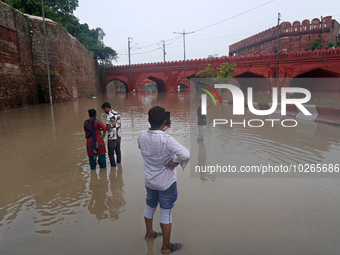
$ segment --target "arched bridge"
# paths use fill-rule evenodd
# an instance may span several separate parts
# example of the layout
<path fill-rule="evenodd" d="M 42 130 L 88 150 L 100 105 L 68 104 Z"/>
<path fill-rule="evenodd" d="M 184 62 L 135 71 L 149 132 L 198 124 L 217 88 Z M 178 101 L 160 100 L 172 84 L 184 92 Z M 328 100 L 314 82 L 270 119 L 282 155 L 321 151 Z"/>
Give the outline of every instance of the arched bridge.
<path fill-rule="evenodd" d="M 111 81 L 116 80 L 118 85 L 122 85 L 126 87 L 126 92 L 137 91 L 139 84 L 147 79 L 152 81 L 157 84 L 158 91 L 163 92 L 173 92 L 178 91 L 178 86 L 185 78 L 189 79 L 205 69 L 210 63 L 213 70 L 225 63 L 236 64 L 235 73 L 235 78 L 269 78 L 269 83 L 265 89 L 268 90 L 273 86 L 284 87 L 289 86 L 293 78 L 303 77 L 340 78 L 340 47 L 333 49 L 312 50 L 297 52 L 279 53 L 278 70 L 278 81 L 276 81 L 276 75 L 277 57 L 275 53 L 267 54 L 206 59 L 190 60 L 186 60 L 186 77 L 184 77 L 184 61 L 180 61 L 160 63 L 151 63 L 131 65 L 117 66 L 107 68 L 105 79 L 103 82 L 103 91 L 106 92 L 106 85 Z M 340 91 L 340 84 L 332 84 L 320 90 Z M 189 82 L 186 81 L 187 86 L 190 90 Z"/>

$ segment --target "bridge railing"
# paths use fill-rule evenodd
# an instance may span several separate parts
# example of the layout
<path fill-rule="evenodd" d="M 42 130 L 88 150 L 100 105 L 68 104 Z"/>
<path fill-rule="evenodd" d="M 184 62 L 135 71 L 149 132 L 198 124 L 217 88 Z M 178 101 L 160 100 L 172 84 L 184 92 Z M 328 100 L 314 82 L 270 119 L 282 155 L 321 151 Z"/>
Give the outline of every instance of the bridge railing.
<path fill-rule="evenodd" d="M 188 67 L 202 66 L 206 66 L 209 64 L 213 65 L 217 65 L 225 63 L 236 63 L 260 61 L 276 61 L 276 53 L 268 53 L 264 54 L 259 54 L 242 56 L 230 57 L 226 57 L 206 59 L 194 59 L 185 61 Z M 315 49 L 315 50 L 288 52 L 283 52 L 279 53 L 279 59 L 282 60 L 292 59 L 307 58 L 316 58 L 328 56 L 340 56 L 340 47 L 336 48 L 322 49 L 321 50 Z M 165 62 L 149 63 L 135 64 L 131 65 L 131 69 L 137 70 L 141 69 L 145 70 L 150 69 L 164 68 L 171 69 L 179 68 L 184 66 L 184 60 L 180 61 L 175 61 Z M 117 72 L 122 71 L 126 72 L 130 66 L 127 65 L 123 65 L 119 66 L 115 66 L 106 68 L 109 72 L 111 70 Z"/>

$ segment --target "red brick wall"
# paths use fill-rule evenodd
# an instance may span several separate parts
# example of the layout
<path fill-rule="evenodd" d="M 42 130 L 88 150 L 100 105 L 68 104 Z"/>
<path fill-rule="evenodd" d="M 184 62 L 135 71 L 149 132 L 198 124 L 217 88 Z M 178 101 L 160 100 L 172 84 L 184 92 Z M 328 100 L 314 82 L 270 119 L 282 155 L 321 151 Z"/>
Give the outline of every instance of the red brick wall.
<path fill-rule="evenodd" d="M 327 46 L 330 42 L 335 43 L 338 38 L 339 40 L 339 23 L 330 16 L 322 18 L 322 24 L 319 19 L 316 18 L 311 21 L 305 19 L 301 24 L 298 20 L 292 23 L 288 22 L 283 22 L 280 26 L 279 52 L 301 51 L 305 50 L 317 40 L 321 33 L 322 42 L 324 46 Z M 277 48 L 277 25 L 267 30 L 243 40 L 229 46 L 229 54 L 230 56 L 234 54 L 238 56 L 242 55 L 257 54 L 263 54 L 276 52 Z"/>
<path fill-rule="evenodd" d="M 0 51 L 2 54 L 2 61 L 9 64 L 19 64 L 19 58 L 17 50 L 17 46 L 16 33 L 15 31 L 3 26 L 0 26 L 0 42 L 1 40 L 0 47 Z"/>
<path fill-rule="evenodd" d="M 43 27 L 42 18 L 25 15 L 0 1 L 0 110 L 7 109 L 41 103 L 49 103 L 47 72 Z M 53 102 L 61 102 L 71 100 L 78 97 L 85 97 L 89 96 L 91 92 L 98 92 L 100 89 L 96 76 L 95 65 L 92 55 L 73 37 L 66 32 L 66 30 L 53 21 L 47 19 L 46 23 L 48 52 Z"/>

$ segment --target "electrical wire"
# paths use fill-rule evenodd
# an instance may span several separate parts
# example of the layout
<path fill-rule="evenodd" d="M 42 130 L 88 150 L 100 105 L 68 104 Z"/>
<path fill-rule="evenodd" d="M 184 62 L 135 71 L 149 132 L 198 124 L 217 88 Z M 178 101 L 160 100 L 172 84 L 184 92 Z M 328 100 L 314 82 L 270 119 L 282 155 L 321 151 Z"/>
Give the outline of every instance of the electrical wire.
<path fill-rule="evenodd" d="M 130 55 L 137 55 L 144 54 L 159 50 L 163 50 L 159 48 L 158 48 L 156 49 L 155 49 L 143 52 L 134 53 L 130 53 Z M 167 44 L 167 46 L 172 44 L 182 37 L 183 36 L 179 36 L 171 39 L 165 40 L 167 41 L 171 41 L 171 42 Z M 157 42 L 156 44 L 152 44 L 138 48 L 135 48 L 135 50 L 141 49 L 149 47 L 156 45 L 158 46 Z M 118 53 L 118 55 L 128 55 L 128 53 Z"/>
<path fill-rule="evenodd" d="M 194 31 L 192 32 L 198 32 L 211 27 L 222 23 L 226 21 L 228 21 L 232 19 L 242 15 L 259 8 L 270 3 L 271 2 L 275 1 L 274 0 L 270 0 L 272 1 L 269 1 L 263 4 L 257 6 L 248 10 L 235 15 L 231 17 L 226 19 L 213 24 L 202 28 Z"/>
<path fill-rule="evenodd" d="M 271 0 L 269 1 L 264 3 L 253 8 L 249 9 L 245 11 L 235 15 L 231 17 L 215 23 L 210 25 L 196 30 L 189 33 L 194 33 L 199 32 L 206 29 L 217 25 L 235 18 L 240 16 L 257 9 L 274 1 L 276 0 Z M 159 48 L 157 48 L 155 49 L 143 52 L 135 53 L 130 53 L 130 55 L 137 55 L 144 54 L 152 52 L 159 50 L 162 50 Z M 183 36 L 181 34 L 180 36 L 167 40 L 164 41 L 171 41 L 171 42 L 167 44 L 167 46 L 175 42 Z M 157 43 L 153 43 L 142 47 L 135 48 L 134 50 L 138 50 L 146 48 L 157 45 L 158 47 L 158 44 Z M 118 55 L 129 55 L 126 53 L 118 53 Z"/>

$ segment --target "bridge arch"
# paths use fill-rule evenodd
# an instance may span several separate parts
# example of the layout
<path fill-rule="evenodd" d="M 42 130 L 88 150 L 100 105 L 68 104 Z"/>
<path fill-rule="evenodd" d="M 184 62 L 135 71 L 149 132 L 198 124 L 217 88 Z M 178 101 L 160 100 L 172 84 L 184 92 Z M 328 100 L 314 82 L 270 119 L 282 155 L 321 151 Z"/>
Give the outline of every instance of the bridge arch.
<path fill-rule="evenodd" d="M 117 92 L 117 91 L 126 93 L 128 92 L 128 88 L 127 83 L 122 80 L 118 79 L 119 78 L 115 78 L 111 80 L 105 85 L 105 91 L 108 92 Z"/>
<path fill-rule="evenodd" d="M 340 90 L 340 79 L 340 74 L 335 72 L 320 68 L 315 68 L 315 69 L 302 73 L 293 78 L 290 84 L 291 87 L 300 87 L 305 88 L 312 92 L 315 91 L 319 91 L 328 92 L 335 91 L 339 92 Z"/>
<path fill-rule="evenodd" d="M 158 90 L 158 92 L 166 92 L 166 88 L 164 80 L 160 79 L 161 78 L 157 78 L 153 76 L 149 76 L 148 79 L 156 83 Z"/>
<path fill-rule="evenodd" d="M 166 92 L 166 88 L 164 80 L 160 78 L 158 78 L 152 75 L 144 74 L 146 75 L 142 75 L 138 76 L 138 80 L 137 78 L 133 83 L 135 83 L 135 87 L 137 91 L 142 91 L 146 85 L 155 84 L 155 85 L 157 88 L 157 92 Z"/>
<path fill-rule="evenodd" d="M 253 88 L 253 91 L 270 91 L 271 89 L 271 84 L 269 80 L 264 76 L 248 71 L 234 77 L 235 79 L 236 77 L 239 84 L 242 91 L 247 91 L 248 86 Z"/>
<path fill-rule="evenodd" d="M 190 78 L 184 79 L 184 78 L 180 80 L 177 82 L 178 86 L 177 84 L 178 90 L 179 92 L 188 91 L 186 92 L 190 91 L 191 87 L 191 85 Z"/>
<path fill-rule="evenodd" d="M 302 72 L 300 73 L 296 76 L 293 78 L 340 78 L 340 73 L 338 73 L 322 68 L 315 68 L 308 71 Z"/>
<path fill-rule="evenodd" d="M 178 87 L 178 91 L 181 92 L 185 91 L 186 90 L 187 92 L 193 89 L 197 90 L 196 89 L 196 87 L 194 83 L 190 81 L 190 79 L 195 78 L 197 78 L 200 71 L 194 70 L 195 71 L 190 71 L 186 72 L 186 78 L 185 80 L 184 73 L 185 72 L 180 73 L 178 77 L 179 77 L 177 81 Z"/>
<path fill-rule="evenodd" d="M 244 72 L 234 77 L 235 78 L 267 78 L 264 76 L 253 72 L 247 71 L 245 72 Z"/>

